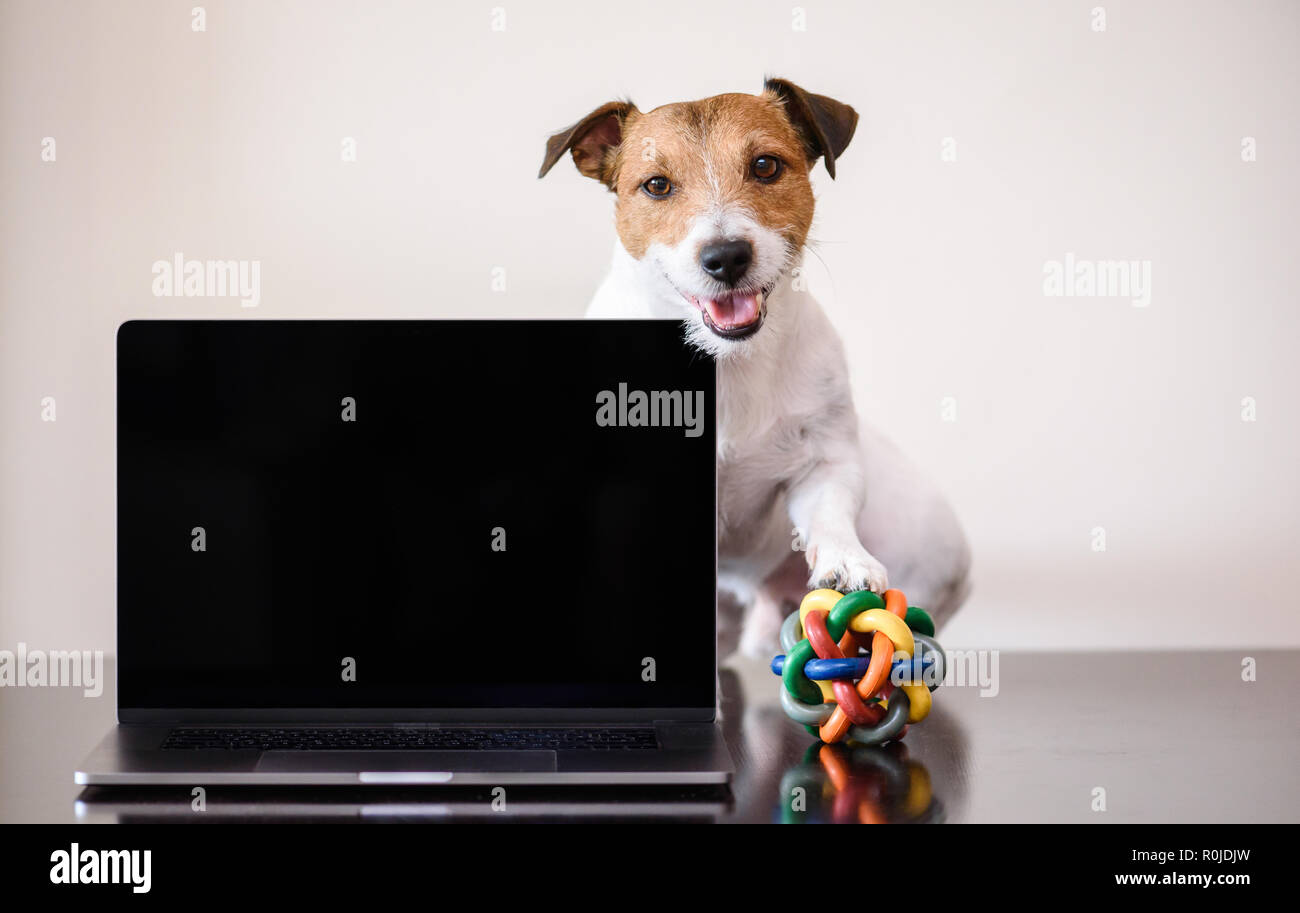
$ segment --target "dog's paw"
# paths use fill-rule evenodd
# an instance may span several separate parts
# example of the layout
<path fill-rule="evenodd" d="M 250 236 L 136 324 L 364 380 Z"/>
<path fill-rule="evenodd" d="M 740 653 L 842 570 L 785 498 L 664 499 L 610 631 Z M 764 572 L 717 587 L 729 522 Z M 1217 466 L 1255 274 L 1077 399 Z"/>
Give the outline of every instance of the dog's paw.
<path fill-rule="evenodd" d="M 867 589 L 880 594 L 888 587 L 888 575 L 883 565 L 865 549 L 856 543 L 848 547 L 842 547 L 832 543 L 822 543 L 808 549 L 808 558 L 811 570 L 809 585 L 813 588 L 826 588 L 846 592 Z"/>

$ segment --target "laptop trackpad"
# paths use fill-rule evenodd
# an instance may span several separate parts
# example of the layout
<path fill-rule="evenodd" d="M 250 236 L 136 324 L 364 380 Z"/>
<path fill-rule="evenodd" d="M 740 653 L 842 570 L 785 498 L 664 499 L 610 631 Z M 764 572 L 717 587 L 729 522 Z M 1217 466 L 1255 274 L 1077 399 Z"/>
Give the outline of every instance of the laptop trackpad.
<path fill-rule="evenodd" d="M 549 772 L 557 770 L 556 752 L 543 750 L 469 751 L 377 750 L 365 751 L 309 750 L 264 751 L 255 767 L 258 772 L 358 772 L 364 782 L 403 782 L 403 775 L 418 775 L 428 782 L 435 782 L 441 773 L 469 772 L 480 773 L 507 772 Z M 416 782 L 407 777 L 405 782 Z"/>

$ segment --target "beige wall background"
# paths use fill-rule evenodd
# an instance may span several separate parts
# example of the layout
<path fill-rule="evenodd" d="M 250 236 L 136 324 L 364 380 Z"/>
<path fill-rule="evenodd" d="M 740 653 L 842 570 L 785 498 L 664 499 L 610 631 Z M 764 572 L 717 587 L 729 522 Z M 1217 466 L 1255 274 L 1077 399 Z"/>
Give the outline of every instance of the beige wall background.
<path fill-rule="evenodd" d="M 1115 649 L 1299 644 L 1297 364 L 1296 252 L 1300 234 L 1300 6 L 1293 2 L 841 2 L 471 3 L 205 2 L 206 32 L 192 31 L 194 2 L 0 2 L 0 645 L 112 650 L 114 601 L 114 330 L 126 318 L 578 316 L 602 275 L 612 240 L 611 199 L 566 164 L 537 182 L 545 137 L 608 99 L 628 94 L 642 107 L 729 91 L 757 91 L 769 72 L 855 105 L 863 120 L 833 183 L 818 166 L 819 211 L 808 277 L 849 345 L 859 410 L 884 428 L 949 491 L 974 543 L 976 591 L 945 637 L 946 646 Z M 261 305 L 245 310 L 232 298 L 154 298 L 151 264 L 179 252 L 191 258 L 261 260 Z M 1151 262 L 1151 300 L 1044 296 L 1043 264 L 1066 257 Z M 57 398 L 57 421 L 41 421 L 45 396 Z M 341 161 L 343 137 L 355 138 L 357 161 Z M 42 161 L 43 138 L 55 138 L 57 161 Z M 1244 137 L 1255 138 L 1256 161 L 1242 161 Z M 1244 397 L 1254 398 L 1256 421 L 1242 421 Z M 493 269 L 505 269 L 506 290 L 492 291 Z M 1105 528 L 1106 551 L 1094 551 L 1095 527 Z"/>

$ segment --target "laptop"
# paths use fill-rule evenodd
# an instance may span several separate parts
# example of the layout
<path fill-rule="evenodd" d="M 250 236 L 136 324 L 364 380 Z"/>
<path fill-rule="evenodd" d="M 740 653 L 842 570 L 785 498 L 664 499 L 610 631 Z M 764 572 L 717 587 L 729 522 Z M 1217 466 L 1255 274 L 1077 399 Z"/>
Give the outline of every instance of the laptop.
<path fill-rule="evenodd" d="M 510 786 L 507 802 L 499 801 L 498 786 L 352 786 L 212 787 L 204 789 L 204 821 L 283 823 L 351 822 L 396 823 L 427 821 L 476 823 L 509 821 L 560 823 L 616 820 L 620 822 L 719 823 L 735 814 L 735 799 L 726 785 L 653 785 Z M 162 786 L 91 786 L 81 790 L 73 805 L 75 821 L 86 824 L 142 824 L 187 822 L 196 819 L 191 789 Z"/>
<path fill-rule="evenodd" d="M 714 364 L 684 343 L 679 322 L 654 320 L 252 321 L 143 321 L 123 323 L 117 335 L 117 725 L 74 773 L 82 785 L 296 785 L 725 784 L 734 769 L 715 720 L 716 504 Z"/>

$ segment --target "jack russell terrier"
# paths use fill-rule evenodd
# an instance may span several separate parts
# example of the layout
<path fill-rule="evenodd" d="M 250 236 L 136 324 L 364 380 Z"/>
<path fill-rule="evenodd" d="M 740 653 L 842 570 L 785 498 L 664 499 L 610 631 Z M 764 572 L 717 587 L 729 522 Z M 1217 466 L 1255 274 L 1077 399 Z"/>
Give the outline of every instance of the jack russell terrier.
<path fill-rule="evenodd" d="M 747 607 L 739 648 L 749 655 L 772 656 L 781 620 L 811 587 L 882 592 L 892 582 L 941 624 L 957 609 L 967 594 L 970 554 L 962 529 L 947 502 L 885 438 L 855 417 L 844 347 L 818 303 L 796 282 L 815 207 L 809 172 L 820 157 L 831 177 L 858 124 L 853 108 L 780 79 L 768 79 L 759 95 L 727 94 L 640 111 L 629 101 L 609 102 L 549 139 L 539 178 L 569 151 L 578 170 L 616 193 L 616 242 L 611 270 L 595 295 L 586 316 L 683 319 L 688 342 L 715 357 L 718 373 L 719 585 Z"/>

